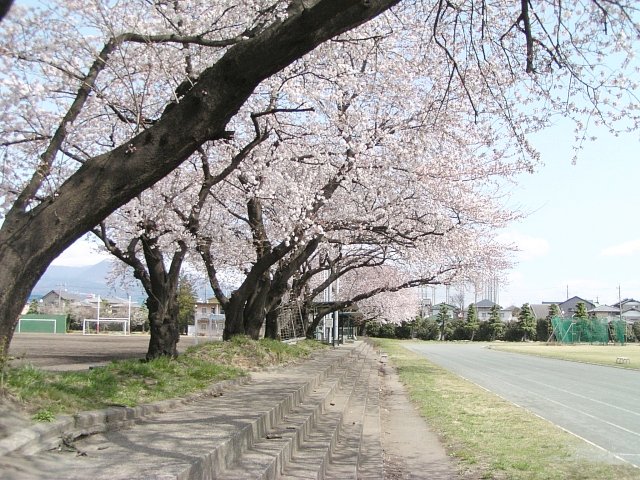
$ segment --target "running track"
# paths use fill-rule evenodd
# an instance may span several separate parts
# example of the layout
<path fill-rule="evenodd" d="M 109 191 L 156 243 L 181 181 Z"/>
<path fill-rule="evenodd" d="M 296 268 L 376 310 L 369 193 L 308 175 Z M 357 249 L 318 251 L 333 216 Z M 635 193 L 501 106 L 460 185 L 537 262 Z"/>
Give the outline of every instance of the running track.
<path fill-rule="evenodd" d="M 612 367 L 606 367 L 497 351 L 480 345 L 424 344 L 403 345 L 446 369 L 461 376 L 538 415 L 625 461 L 640 467 L 640 372 Z"/>

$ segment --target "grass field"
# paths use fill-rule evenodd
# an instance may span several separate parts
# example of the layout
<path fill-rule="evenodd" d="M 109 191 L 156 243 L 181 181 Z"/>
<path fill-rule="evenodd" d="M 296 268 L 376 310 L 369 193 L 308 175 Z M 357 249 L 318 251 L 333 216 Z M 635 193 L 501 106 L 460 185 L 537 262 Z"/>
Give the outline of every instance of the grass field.
<path fill-rule="evenodd" d="M 506 343 L 504 344 L 491 344 L 490 348 L 513 352 L 542 356 L 559 359 L 591 363 L 610 366 L 615 366 L 632 369 L 640 369 L 640 344 L 612 345 L 590 345 L 586 344 L 570 345 L 561 345 L 537 343 Z M 615 362 L 618 357 L 628 357 L 629 363 L 619 364 Z"/>
<path fill-rule="evenodd" d="M 0 373 L 0 410 L 2 406 L 3 395 L 37 421 L 52 421 L 57 414 L 68 414 L 115 405 L 133 406 L 186 395 L 205 389 L 213 383 L 246 375 L 248 371 L 258 368 L 286 363 L 308 356 L 313 350 L 327 346 L 314 341 L 305 341 L 292 345 L 272 340 L 253 341 L 245 337 L 236 337 L 230 342 L 211 342 L 189 348 L 176 359 L 160 358 L 146 362 L 135 360 L 119 360 L 102 367 L 82 371 L 54 372 L 42 370 L 28 365 L 15 368 L 7 368 Z"/>
<path fill-rule="evenodd" d="M 613 464 L 611 458 L 604 457 L 601 451 L 554 426 L 550 423 L 435 365 L 424 358 L 403 348 L 403 341 L 389 340 L 376 340 L 380 348 L 388 354 L 391 363 L 396 366 L 402 382 L 406 385 L 412 400 L 433 429 L 442 437 L 449 454 L 458 459 L 461 472 L 468 478 L 530 480 L 559 480 L 572 479 L 595 480 L 628 480 L 640 478 L 640 470 L 626 464 Z"/>

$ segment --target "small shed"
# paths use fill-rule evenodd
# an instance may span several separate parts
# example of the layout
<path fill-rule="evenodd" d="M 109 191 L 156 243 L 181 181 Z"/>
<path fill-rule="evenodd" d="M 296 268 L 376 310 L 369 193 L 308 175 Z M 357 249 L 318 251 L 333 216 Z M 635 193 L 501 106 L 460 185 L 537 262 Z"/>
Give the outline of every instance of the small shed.
<path fill-rule="evenodd" d="M 16 331 L 18 333 L 42 333 L 65 334 L 66 332 L 67 315 L 45 314 L 28 314 L 20 316 Z"/>

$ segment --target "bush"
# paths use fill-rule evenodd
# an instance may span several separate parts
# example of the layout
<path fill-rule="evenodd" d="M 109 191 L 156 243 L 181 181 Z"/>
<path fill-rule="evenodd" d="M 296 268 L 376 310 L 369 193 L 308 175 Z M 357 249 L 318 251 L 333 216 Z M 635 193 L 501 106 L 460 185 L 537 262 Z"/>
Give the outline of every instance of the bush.
<path fill-rule="evenodd" d="M 518 341 L 522 341 L 524 334 L 518 322 L 508 322 L 504 331 L 504 340 L 513 342 Z"/>
<path fill-rule="evenodd" d="M 425 340 L 435 340 L 439 338 L 439 327 L 435 320 L 431 319 L 417 318 L 414 323 L 414 328 L 415 334 L 418 339 Z"/>
<path fill-rule="evenodd" d="M 469 331 L 465 327 L 465 323 L 462 319 L 457 319 L 449 322 L 449 333 L 446 339 L 449 340 L 470 340 L 470 335 Z"/>
<path fill-rule="evenodd" d="M 545 342 L 549 339 L 552 329 L 550 320 L 546 318 L 539 318 L 537 321 L 536 330 L 537 340 Z"/>
<path fill-rule="evenodd" d="M 395 326 L 395 338 L 402 339 L 410 339 L 412 336 L 412 327 L 410 323 L 404 321 L 400 324 Z"/>
<path fill-rule="evenodd" d="M 383 323 L 385 324 L 380 324 L 379 337 L 386 338 L 395 338 L 396 329 L 395 328 L 395 324 L 387 323 Z"/>
<path fill-rule="evenodd" d="M 375 321 L 370 321 L 370 320 L 365 323 L 365 332 L 367 336 L 374 337 L 379 337 L 380 331 L 380 323 Z"/>
<path fill-rule="evenodd" d="M 476 334 L 474 338 L 475 341 L 492 341 L 492 332 L 488 322 L 482 321 Z"/>
<path fill-rule="evenodd" d="M 388 338 L 396 338 L 396 325 L 391 323 L 381 323 L 377 321 L 368 321 L 366 324 L 366 334 L 371 337 Z M 410 332 L 408 337 L 405 338 L 410 338 Z"/>

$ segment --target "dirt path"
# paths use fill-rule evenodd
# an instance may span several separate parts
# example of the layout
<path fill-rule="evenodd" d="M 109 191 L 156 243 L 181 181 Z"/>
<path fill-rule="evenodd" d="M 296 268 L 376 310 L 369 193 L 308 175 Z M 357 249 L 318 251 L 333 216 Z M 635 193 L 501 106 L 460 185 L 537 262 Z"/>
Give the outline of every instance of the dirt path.
<path fill-rule="evenodd" d="M 382 374 L 380 403 L 381 407 L 381 436 L 384 458 L 385 480 L 425 479 L 436 480 L 448 480 L 464 478 L 458 475 L 455 463 L 446 453 L 437 435 L 431 431 L 425 421 L 418 413 L 410 401 L 405 388 L 392 367 L 381 363 L 380 370 Z"/>

